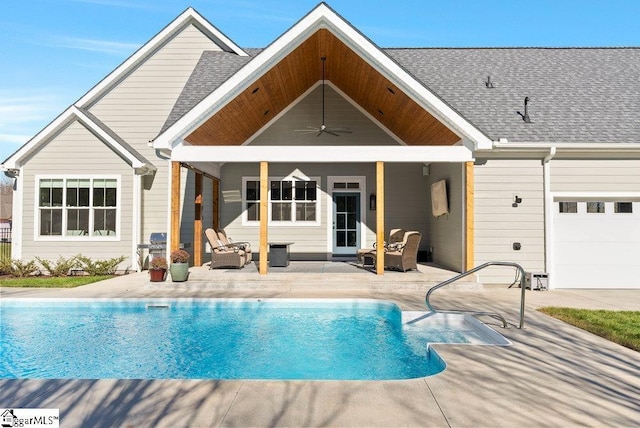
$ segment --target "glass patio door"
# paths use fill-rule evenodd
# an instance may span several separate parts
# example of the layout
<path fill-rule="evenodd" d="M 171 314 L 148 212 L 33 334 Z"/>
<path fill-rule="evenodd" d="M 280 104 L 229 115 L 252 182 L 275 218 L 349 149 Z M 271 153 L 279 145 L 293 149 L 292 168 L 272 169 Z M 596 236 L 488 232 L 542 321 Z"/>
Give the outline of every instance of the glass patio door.
<path fill-rule="evenodd" d="M 358 248 L 360 248 L 360 193 L 354 192 L 333 192 L 333 254 L 338 256 L 343 255 L 355 255 Z"/>

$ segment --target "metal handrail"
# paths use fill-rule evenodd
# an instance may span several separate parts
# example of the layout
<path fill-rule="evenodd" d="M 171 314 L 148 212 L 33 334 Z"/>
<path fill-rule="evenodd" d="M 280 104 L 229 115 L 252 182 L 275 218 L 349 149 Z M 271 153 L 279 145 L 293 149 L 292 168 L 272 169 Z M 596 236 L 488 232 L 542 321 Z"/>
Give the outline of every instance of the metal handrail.
<path fill-rule="evenodd" d="M 432 312 L 451 313 L 465 313 L 475 315 L 483 315 L 495 317 L 501 320 L 505 329 L 507 325 L 506 319 L 501 315 L 497 313 L 459 310 L 441 311 L 436 310 L 431 304 L 429 299 L 432 293 L 436 290 L 452 283 L 464 277 L 490 266 L 509 266 L 514 267 L 520 271 L 521 276 L 520 283 L 521 291 L 520 314 L 519 327 L 521 330 L 524 326 L 525 294 L 525 271 L 519 264 L 512 262 L 487 262 L 468 271 L 464 272 L 429 289 L 425 298 L 427 308 Z"/>

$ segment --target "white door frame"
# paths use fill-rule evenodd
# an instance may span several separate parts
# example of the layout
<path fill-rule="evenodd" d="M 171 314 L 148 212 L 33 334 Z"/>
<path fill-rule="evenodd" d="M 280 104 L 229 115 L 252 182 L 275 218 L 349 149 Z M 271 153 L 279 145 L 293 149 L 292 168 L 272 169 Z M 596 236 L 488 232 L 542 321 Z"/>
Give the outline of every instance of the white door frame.
<path fill-rule="evenodd" d="M 327 261 L 333 258 L 334 233 L 333 235 L 333 200 L 334 184 L 342 182 L 358 183 L 359 187 L 356 189 L 335 189 L 336 192 L 343 193 L 360 193 L 360 228 L 361 246 L 366 247 L 366 225 L 364 220 L 366 219 L 366 196 L 366 176 L 327 176 L 327 183 L 326 199 L 327 237 L 327 245 L 326 249 L 327 255 Z"/>

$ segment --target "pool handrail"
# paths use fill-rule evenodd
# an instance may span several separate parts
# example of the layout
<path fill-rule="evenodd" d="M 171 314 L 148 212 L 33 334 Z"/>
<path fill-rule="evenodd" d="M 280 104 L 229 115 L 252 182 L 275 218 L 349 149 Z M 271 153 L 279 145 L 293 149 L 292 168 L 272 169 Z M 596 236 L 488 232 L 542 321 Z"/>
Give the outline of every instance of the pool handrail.
<path fill-rule="evenodd" d="M 506 319 L 500 314 L 492 312 L 473 311 L 465 310 L 437 310 L 430 304 L 430 297 L 433 292 L 462 278 L 490 266 L 510 266 L 519 270 L 521 276 L 520 281 L 521 294 L 520 311 L 519 327 L 521 330 L 524 326 L 525 296 L 525 278 L 526 274 L 523 268 L 518 263 L 510 262 L 492 261 L 494 262 L 487 262 L 440 283 L 429 289 L 425 297 L 426 306 L 431 312 L 450 313 L 462 313 L 474 315 L 484 315 L 493 317 L 501 320 L 505 329 L 508 325 Z"/>

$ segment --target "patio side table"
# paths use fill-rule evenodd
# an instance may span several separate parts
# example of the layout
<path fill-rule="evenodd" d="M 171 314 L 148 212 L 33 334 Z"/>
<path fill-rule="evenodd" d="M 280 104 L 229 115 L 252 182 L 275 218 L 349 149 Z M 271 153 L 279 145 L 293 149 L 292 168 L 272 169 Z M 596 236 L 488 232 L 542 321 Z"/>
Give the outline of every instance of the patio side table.
<path fill-rule="evenodd" d="M 289 248 L 295 242 L 269 242 L 269 267 L 286 267 L 289 265 L 290 257 L 290 252 Z"/>

